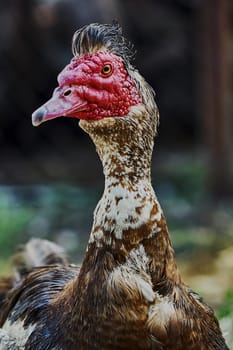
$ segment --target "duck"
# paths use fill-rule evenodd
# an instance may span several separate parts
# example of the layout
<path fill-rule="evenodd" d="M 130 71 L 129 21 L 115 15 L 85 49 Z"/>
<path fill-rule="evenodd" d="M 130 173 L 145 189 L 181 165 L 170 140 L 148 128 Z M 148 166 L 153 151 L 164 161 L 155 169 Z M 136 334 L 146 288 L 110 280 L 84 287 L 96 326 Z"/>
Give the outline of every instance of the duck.
<path fill-rule="evenodd" d="M 24 277 L 31 272 L 34 268 L 47 265 L 68 265 L 70 260 L 65 252 L 64 248 L 55 243 L 45 239 L 32 238 L 24 245 L 20 245 L 17 252 L 11 258 L 11 262 L 13 266 L 13 271 L 12 275 L 8 276 L 1 277 L 0 282 L 0 312 L 1 314 L 1 309 L 6 301 L 9 291 L 17 286 Z"/>
<path fill-rule="evenodd" d="M 219 323 L 211 307 L 206 304 L 201 297 L 185 284 L 178 269 L 165 217 L 151 183 L 151 161 L 154 142 L 159 122 L 159 113 L 154 98 L 154 91 L 132 64 L 134 53 L 133 47 L 123 36 L 121 27 L 117 24 L 104 24 L 94 23 L 85 26 L 75 32 L 72 43 L 73 57 L 69 63 L 58 76 L 58 86 L 49 100 L 32 114 L 32 124 L 36 126 L 59 117 L 79 119 L 79 125 L 91 138 L 102 163 L 105 182 L 103 194 L 94 211 L 93 223 L 87 247 L 80 267 L 65 264 L 37 267 L 29 271 L 9 293 L 0 316 L 0 350 L 20 349 L 29 350 L 92 350 L 96 349 L 109 350 L 125 349 L 144 350 L 224 350 L 228 349 L 220 328 Z"/>

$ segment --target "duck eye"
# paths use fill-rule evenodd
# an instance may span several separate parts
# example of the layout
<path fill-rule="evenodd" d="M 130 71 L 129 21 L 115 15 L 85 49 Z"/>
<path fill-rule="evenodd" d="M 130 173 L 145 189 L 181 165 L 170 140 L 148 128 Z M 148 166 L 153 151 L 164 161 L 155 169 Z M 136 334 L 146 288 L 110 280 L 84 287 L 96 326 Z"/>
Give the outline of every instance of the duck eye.
<path fill-rule="evenodd" d="M 64 93 L 64 96 L 67 96 L 71 94 L 72 90 L 71 89 L 67 89 Z"/>
<path fill-rule="evenodd" d="M 112 72 L 112 68 L 111 64 L 105 64 L 102 69 L 101 73 L 104 75 L 108 75 Z"/>

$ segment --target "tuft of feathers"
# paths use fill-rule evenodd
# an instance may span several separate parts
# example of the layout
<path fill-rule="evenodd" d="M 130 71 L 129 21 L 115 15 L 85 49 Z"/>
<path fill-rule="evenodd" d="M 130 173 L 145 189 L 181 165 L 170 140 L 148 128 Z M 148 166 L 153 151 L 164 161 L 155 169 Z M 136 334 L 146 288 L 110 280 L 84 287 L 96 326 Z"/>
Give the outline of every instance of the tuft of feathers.
<path fill-rule="evenodd" d="M 145 80 L 138 71 L 132 64 L 133 59 L 136 53 L 133 44 L 126 40 L 122 34 L 122 29 L 118 23 L 108 24 L 93 23 L 85 26 L 75 32 L 73 37 L 72 48 L 73 55 L 77 58 L 82 55 L 88 55 L 102 51 L 107 51 L 121 57 L 128 72 L 128 73 L 135 82 L 141 94 L 143 101 L 148 112 L 151 117 L 151 126 L 155 135 L 159 121 L 159 113 L 154 98 L 154 90 Z"/>
<path fill-rule="evenodd" d="M 126 65 L 129 65 L 134 57 L 136 52 L 132 44 L 126 40 L 122 34 L 122 29 L 119 24 L 115 23 L 111 24 L 104 24 L 92 23 L 94 24 L 87 25 L 76 31 L 73 37 L 72 46 L 73 55 L 77 57 L 81 55 L 88 55 L 97 52 L 101 50 L 110 52 L 117 55 L 121 57 Z"/>
<path fill-rule="evenodd" d="M 15 287 L 19 285 L 21 282 L 34 268 L 51 265 L 56 265 L 67 266 L 69 262 L 65 252 L 63 248 L 56 244 L 47 240 L 43 239 L 35 239 L 35 238 L 28 241 L 24 246 L 20 247 L 19 251 L 12 257 L 12 263 L 14 267 L 14 274 L 9 277 L 5 277 L 0 279 L 0 313 L 4 303 L 8 297 L 8 293 Z"/>
<path fill-rule="evenodd" d="M 15 268 L 16 279 L 20 280 L 20 279 L 26 275 L 35 267 L 45 266 L 50 265 L 66 265 L 69 263 L 65 252 L 63 248 L 53 242 L 43 239 L 39 239 L 33 238 L 28 241 L 20 250 L 17 254 L 14 255 L 12 260 Z"/>

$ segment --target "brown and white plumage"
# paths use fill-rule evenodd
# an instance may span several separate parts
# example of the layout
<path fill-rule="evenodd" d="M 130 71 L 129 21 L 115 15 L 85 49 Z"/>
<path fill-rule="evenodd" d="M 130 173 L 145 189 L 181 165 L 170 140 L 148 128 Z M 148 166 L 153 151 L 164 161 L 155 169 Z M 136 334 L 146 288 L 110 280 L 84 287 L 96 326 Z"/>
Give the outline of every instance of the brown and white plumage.
<path fill-rule="evenodd" d="M 68 259 L 65 252 L 63 248 L 53 242 L 43 239 L 39 239 L 33 238 L 28 241 L 25 245 L 21 247 L 18 251 L 12 258 L 12 262 L 14 273 L 10 276 L 0 278 L 0 313 L 3 306 L 9 294 L 9 291 L 16 287 L 24 277 L 30 273 L 34 268 L 49 265 L 69 265 Z"/>
<path fill-rule="evenodd" d="M 158 111 L 153 98 L 153 91 L 129 61 L 130 55 L 118 26 L 92 24 L 79 30 L 74 38 L 75 57 L 59 76 L 59 86 L 55 91 L 51 100 L 33 114 L 33 125 L 62 115 L 76 117 L 81 119 L 80 125 L 92 138 L 103 165 L 105 180 L 105 187 L 103 195 L 95 210 L 93 226 L 85 255 L 80 269 L 67 266 L 50 266 L 33 270 L 11 294 L 0 318 L 1 331 L 0 336 L 0 349 L 36 349 L 40 350 L 109 349 L 200 350 L 227 349 L 217 321 L 210 307 L 205 304 L 200 297 L 189 289 L 182 281 L 176 265 L 165 218 L 151 184 L 151 176 L 150 171 L 153 142 L 158 122 Z"/>

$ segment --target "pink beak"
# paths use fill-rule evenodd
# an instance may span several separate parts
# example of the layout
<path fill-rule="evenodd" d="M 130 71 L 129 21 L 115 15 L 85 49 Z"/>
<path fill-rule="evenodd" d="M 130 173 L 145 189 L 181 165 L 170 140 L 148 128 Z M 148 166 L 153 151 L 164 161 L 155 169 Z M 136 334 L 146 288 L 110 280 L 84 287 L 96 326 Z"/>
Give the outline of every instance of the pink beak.
<path fill-rule="evenodd" d="M 52 98 L 39 108 L 32 114 L 32 122 L 33 126 L 37 126 L 46 121 L 52 119 L 63 116 L 78 117 L 77 114 L 79 112 L 84 111 L 87 104 L 88 103 L 84 101 L 73 91 L 71 96 L 65 96 L 61 88 L 57 88 L 54 92 Z"/>

